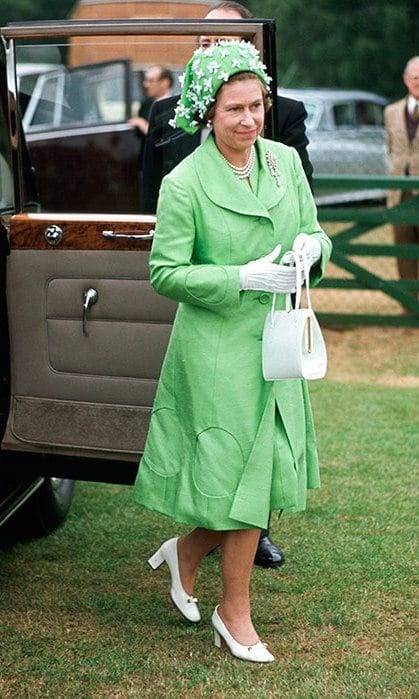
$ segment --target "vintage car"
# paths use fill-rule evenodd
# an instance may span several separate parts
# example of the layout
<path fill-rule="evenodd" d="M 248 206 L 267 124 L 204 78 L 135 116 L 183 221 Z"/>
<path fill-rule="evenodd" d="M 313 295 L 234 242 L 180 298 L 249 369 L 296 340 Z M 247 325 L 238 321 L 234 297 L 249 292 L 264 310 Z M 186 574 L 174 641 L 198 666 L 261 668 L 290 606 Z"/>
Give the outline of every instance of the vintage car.
<path fill-rule="evenodd" d="M 163 55 L 179 50 L 178 66 L 185 61 L 185 50 L 192 52 L 197 36 L 207 30 L 202 20 L 162 21 L 142 20 L 73 21 L 13 24 L 2 28 L 0 47 L 0 381 L 0 523 L 14 523 L 19 509 L 23 534 L 31 535 L 49 531 L 65 519 L 71 500 L 74 479 L 131 483 L 135 475 L 147 433 L 150 412 L 176 306 L 153 291 L 148 278 L 148 259 L 155 217 L 140 214 L 140 206 L 135 205 L 138 189 L 138 138 L 133 129 L 125 123 L 130 96 L 129 67 L 144 68 L 151 62 L 147 46 Z M 212 24 L 212 34 L 246 35 L 260 50 L 268 68 L 275 63 L 274 22 L 257 20 Z M 31 94 L 19 95 L 19 87 L 29 83 L 17 79 L 16 62 L 26 61 L 29 47 L 35 62 L 53 65 L 31 82 Z M 74 47 L 96 47 L 91 69 L 84 54 L 78 63 Z M 34 146 L 35 135 L 49 143 L 48 155 L 40 154 Z M 127 149 L 131 151 L 131 170 L 126 169 Z M 55 127 L 47 132 L 42 128 L 46 123 Z"/>
<path fill-rule="evenodd" d="M 307 109 L 306 129 L 309 140 L 308 151 L 315 175 L 346 175 L 350 176 L 383 175 L 387 174 L 387 158 L 383 112 L 388 100 L 384 97 L 371 92 L 356 90 L 330 89 L 323 88 L 291 89 L 278 88 L 278 94 L 302 101 Z M 384 197 L 384 191 L 373 189 L 354 190 L 350 191 L 340 190 L 326 191 L 317 185 L 314 190 L 317 204 L 323 204 L 376 199 Z"/>

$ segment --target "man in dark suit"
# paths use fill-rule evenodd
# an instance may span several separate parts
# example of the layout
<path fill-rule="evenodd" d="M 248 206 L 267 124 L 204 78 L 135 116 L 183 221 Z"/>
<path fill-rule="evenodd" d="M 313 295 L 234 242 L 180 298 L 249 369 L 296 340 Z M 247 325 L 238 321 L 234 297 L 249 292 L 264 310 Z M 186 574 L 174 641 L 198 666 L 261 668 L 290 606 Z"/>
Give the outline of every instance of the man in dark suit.
<path fill-rule="evenodd" d="M 167 123 L 174 117 L 174 111 L 179 95 L 155 102 L 152 106 L 149 117 L 149 129 L 145 141 L 143 155 L 143 165 L 142 212 L 154 214 L 156 212 L 158 196 L 162 178 L 199 145 L 204 134 L 200 131 L 191 136 L 179 129 L 175 130 Z M 307 115 L 303 103 L 284 97 L 277 97 L 277 117 L 276 128 L 277 140 L 296 149 L 300 156 L 306 175 L 311 186 L 312 167 L 307 154 L 308 139 L 306 135 L 304 122 Z M 270 540 L 268 530 L 262 530 L 254 563 L 263 567 L 277 568 L 285 562 L 284 553 Z M 206 14 L 205 19 L 233 20 L 252 18 L 253 16 L 247 9 L 238 3 L 226 1 L 215 6 Z M 200 36 L 199 45 L 206 48 L 220 39 L 234 39 L 238 37 Z"/>
<path fill-rule="evenodd" d="M 132 125 L 136 126 L 142 134 L 146 134 L 149 126 L 148 121 L 152 105 L 156 101 L 171 97 L 171 92 L 174 80 L 172 72 L 162 65 L 153 65 L 146 71 L 143 82 L 144 90 L 146 97 L 142 102 L 137 116 L 132 117 L 129 121 Z"/>

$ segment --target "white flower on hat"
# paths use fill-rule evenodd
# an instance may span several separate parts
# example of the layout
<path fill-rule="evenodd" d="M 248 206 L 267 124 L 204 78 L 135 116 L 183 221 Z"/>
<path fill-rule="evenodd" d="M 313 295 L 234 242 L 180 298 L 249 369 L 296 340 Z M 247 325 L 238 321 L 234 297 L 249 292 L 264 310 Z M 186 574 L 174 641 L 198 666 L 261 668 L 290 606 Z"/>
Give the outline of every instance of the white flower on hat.
<path fill-rule="evenodd" d="M 210 73 L 214 73 L 219 69 L 222 67 L 215 61 L 213 61 L 208 64 L 207 69 Z"/>
<path fill-rule="evenodd" d="M 216 46 L 217 45 L 214 45 L 206 49 L 201 48 L 200 51 L 203 52 L 205 51 L 206 56 L 212 57 L 214 53 Z"/>
<path fill-rule="evenodd" d="M 185 106 L 186 105 L 181 104 L 180 103 L 176 109 L 177 116 L 189 118 L 190 114 L 190 109 Z"/>

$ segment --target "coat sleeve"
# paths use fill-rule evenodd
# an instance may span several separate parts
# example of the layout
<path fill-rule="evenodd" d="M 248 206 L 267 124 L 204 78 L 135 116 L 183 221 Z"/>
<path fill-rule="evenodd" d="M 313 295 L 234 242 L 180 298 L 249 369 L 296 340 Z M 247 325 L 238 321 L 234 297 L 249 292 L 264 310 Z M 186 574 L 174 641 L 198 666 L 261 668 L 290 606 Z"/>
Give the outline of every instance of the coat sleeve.
<path fill-rule="evenodd" d="M 194 258 L 196 232 L 193 206 L 187 190 L 175 177 L 167 176 L 163 180 L 158 203 L 155 236 L 150 257 L 150 277 L 152 286 L 157 292 L 178 302 L 184 302 L 223 314 L 240 305 L 239 276 L 239 266 L 207 264 L 197 264 Z"/>
<path fill-rule="evenodd" d="M 324 274 L 326 266 L 330 258 L 332 250 L 332 243 L 330 239 L 319 225 L 316 206 L 300 160 L 297 154 L 294 151 L 294 166 L 298 190 L 298 194 L 300 213 L 300 231 L 315 236 L 321 245 L 322 251 L 321 257 L 318 263 L 311 268 L 310 273 L 310 286 L 316 286 L 321 280 Z"/>

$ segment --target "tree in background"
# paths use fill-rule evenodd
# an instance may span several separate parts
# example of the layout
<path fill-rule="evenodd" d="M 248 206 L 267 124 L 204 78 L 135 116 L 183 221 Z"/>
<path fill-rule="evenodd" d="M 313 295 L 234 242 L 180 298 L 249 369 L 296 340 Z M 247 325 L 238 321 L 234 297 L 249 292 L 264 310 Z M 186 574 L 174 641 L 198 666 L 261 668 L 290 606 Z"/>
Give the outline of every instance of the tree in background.
<path fill-rule="evenodd" d="M 67 19 L 71 10 L 75 4 L 75 0 L 1 0 L 0 5 L 0 23 L 2 27 L 9 22 L 63 19 Z"/>
<path fill-rule="evenodd" d="M 278 83 L 285 87 L 298 87 L 323 86 L 364 89 L 380 93 L 392 99 L 400 98 L 405 91 L 400 77 L 407 60 L 418 53 L 419 17 L 416 0 L 349 0 L 256 0 L 241 0 L 258 17 L 276 19 L 277 28 Z M 0 0 L 0 25 L 11 21 L 47 20 L 67 18 L 75 4 L 75 0 Z"/>
<path fill-rule="evenodd" d="M 396 3 L 392 0 L 315 0 L 243 0 L 257 17 L 276 18 L 277 28 L 278 83 L 285 87 L 303 87 L 318 86 L 364 89 L 380 93 L 392 99 L 402 96 L 405 92 L 400 77 L 407 60 L 418 52 L 419 16 L 417 9 L 417 0 L 400 0 Z"/>

